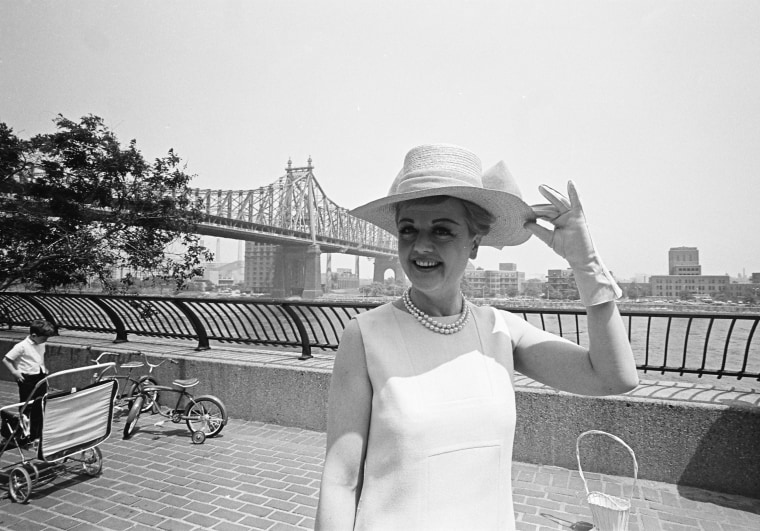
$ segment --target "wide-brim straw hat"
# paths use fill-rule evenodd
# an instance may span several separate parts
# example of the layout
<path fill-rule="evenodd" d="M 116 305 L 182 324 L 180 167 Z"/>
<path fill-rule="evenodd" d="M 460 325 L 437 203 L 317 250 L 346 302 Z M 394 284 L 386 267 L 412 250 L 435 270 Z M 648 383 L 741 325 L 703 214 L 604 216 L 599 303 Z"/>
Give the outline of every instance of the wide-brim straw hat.
<path fill-rule="evenodd" d="M 523 227 L 527 221 L 535 221 L 536 217 L 531 207 L 523 201 L 518 186 L 502 160 L 483 173 L 480 158 L 465 148 L 448 144 L 426 144 L 411 149 L 406 155 L 403 167 L 392 184 L 387 196 L 373 201 L 351 210 L 350 214 L 370 222 L 393 234 L 397 234 L 396 215 L 396 205 L 404 201 L 433 196 L 447 196 L 469 201 L 487 210 L 495 219 L 488 234 L 482 238 L 481 244 L 499 248 L 522 244 L 530 238 L 531 233 Z"/>

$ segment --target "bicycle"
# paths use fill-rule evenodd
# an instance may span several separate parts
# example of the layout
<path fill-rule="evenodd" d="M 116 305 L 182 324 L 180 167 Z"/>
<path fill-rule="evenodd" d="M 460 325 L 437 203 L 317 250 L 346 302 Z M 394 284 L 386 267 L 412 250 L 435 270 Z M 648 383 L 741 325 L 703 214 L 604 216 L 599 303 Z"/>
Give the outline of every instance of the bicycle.
<path fill-rule="evenodd" d="M 93 383 L 112 380 L 117 381 L 117 392 L 114 407 L 118 417 L 123 415 L 125 411 L 128 412 L 134 400 L 141 392 L 145 385 L 158 385 L 158 381 L 152 375 L 153 369 L 158 366 L 150 364 L 146 356 L 140 351 L 121 352 L 111 351 L 104 351 L 95 359 L 90 361 L 98 365 L 102 364 L 101 359 L 106 356 L 119 356 L 127 354 L 141 355 L 145 358 L 145 362 L 133 360 L 117 365 L 113 363 L 104 369 L 96 371 L 91 378 Z M 145 396 L 142 406 L 146 412 L 151 409 L 152 405 L 158 398 L 157 392 L 153 392 Z M 148 373 L 138 376 L 133 376 L 132 371 L 142 367 L 146 364 L 150 367 Z M 127 373 L 118 373 L 119 369 L 128 369 Z"/>
<path fill-rule="evenodd" d="M 219 434 L 228 421 L 228 414 L 225 406 L 219 398 L 209 395 L 195 397 L 187 390 L 201 383 L 198 378 L 182 379 L 173 380 L 172 386 L 153 384 L 143 385 L 140 393 L 134 400 L 129 410 L 124 428 L 123 439 L 129 439 L 134 434 L 140 415 L 150 410 L 154 413 L 169 419 L 174 423 L 185 421 L 191 435 L 193 444 L 202 444 L 207 437 L 214 437 Z M 160 404 L 157 397 L 159 393 L 165 397 L 165 393 L 173 393 L 177 395 L 177 400 L 173 409 Z M 167 361 L 177 363 L 171 359 L 165 359 L 150 367 L 156 367 Z M 151 402 L 150 408 L 145 406 L 147 401 Z"/>

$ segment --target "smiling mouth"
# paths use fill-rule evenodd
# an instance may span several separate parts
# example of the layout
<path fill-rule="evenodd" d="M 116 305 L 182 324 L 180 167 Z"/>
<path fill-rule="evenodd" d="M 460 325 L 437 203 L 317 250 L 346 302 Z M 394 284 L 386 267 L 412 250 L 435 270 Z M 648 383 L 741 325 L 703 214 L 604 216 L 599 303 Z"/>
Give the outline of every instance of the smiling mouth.
<path fill-rule="evenodd" d="M 412 260 L 413 264 L 419 269 L 428 270 L 433 269 L 441 263 L 436 261 L 430 260 Z"/>

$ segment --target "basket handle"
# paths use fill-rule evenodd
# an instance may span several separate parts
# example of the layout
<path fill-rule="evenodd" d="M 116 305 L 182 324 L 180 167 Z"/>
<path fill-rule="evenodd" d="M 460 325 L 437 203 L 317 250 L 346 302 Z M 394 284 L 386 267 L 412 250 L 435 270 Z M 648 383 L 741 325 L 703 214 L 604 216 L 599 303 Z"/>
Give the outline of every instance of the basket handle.
<path fill-rule="evenodd" d="M 634 453 L 631 447 L 620 438 L 616 436 L 606 432 L 598 430 L 590 430 L 580 434 L 577 439 L 576 444 L 576 456 L 578 464 L 578 468 L 581 478 L 582 478 L 587 495 L 590 494 L 585 476 L 584 476 L 581 464 L 580 453 L 580 441 L 585 436 L 593 434 L 604 435 L 611 438 L 625 447 L 630 454 L 633 460 L 634 469 L 633 484 L 635 490 L 635 487 L 638 475 L 638 464 Z"/>

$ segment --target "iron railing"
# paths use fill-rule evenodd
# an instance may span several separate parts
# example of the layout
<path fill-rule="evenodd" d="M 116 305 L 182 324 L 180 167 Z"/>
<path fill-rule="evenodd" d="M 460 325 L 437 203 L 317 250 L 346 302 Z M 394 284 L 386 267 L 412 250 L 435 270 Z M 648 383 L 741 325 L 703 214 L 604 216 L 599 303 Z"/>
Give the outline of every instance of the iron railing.
<path fill-rule="evenodd" d="M 9 327 L 26 326 L 33 319 L 44 318 L 63 329 L 114 334 L 114 342 L 126 342 L 130 335 L 196 340 L 198 350 L 210 349 L 212 342 L 299 348 L 301 360 L 311 358 L 313 349 L 332 351 L 337 350 L 341 334 L 353 316 L 378 306 L 380 302 L 293 301 L 247 298 L 226 299 L 2 292 L 0 296 L 0 322 Z M 756 334 L 760 315 L 755 313 L 650 311 L 621 309 L 639 370 L 646 372 L 673 373 L 756 379 L 760 381 L 760 334 Z M 560 335 L 586 347 L 588 337 L 584 309 L 504 307 L 541 328 Z"/>

